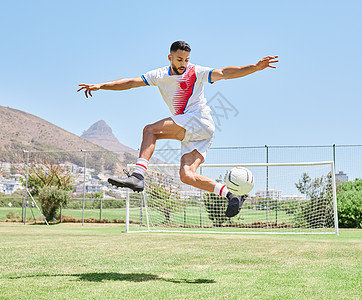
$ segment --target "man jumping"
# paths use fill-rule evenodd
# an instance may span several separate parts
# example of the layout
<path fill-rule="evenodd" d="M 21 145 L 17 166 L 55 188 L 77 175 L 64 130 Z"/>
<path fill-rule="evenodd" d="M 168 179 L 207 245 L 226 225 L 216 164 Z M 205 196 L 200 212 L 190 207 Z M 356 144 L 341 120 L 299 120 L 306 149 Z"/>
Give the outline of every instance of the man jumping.
<path fill-rule="evenodd" d="M 162 96 L 169 108 L 173 116 L 145 126 L 143 133 L 143 138 L 139 155 L 134 172 L 126 178 L 122 179 L 109 178 L 108 182 L 118 187 L 126 187 L 136 191 L 144 191 L 144 179 L 148 166 L 149 161 L 155 149 L 156 141 L 160 139 L 173 139 L 181 141 L 181 150 L 180 179 L 184 183 L 209 192 L 213 192 L 230 200 L 226 212 L 227 217 L 232 217 L 238 214 L 246 196 L 238 196 L 229 192 L 226 186 L 208 177 L 197 173 L 198 166 L 205 160 L 206 153 L 212 142 L 214 136 L 215 126 L 205 99 L 203 84 L 207 82 L 211 84 L 222 79 L 229 79 L 242 77 L 269 67 L 277 68 L 272 64 L 278 62 L 277 56 L 271 56 L 265 57 L 255 64 L 241 67 L 228 67 L 220 69 L 213 69 L 189 63 L 191 48 L 185 41 L 176 41 L 171 46 L 169 56 L 170 66 L 163 67 L 146 73 L 136 78 L 124 78 L 104 83 L 94 84 L 79 84 L 78 92 L 84 89 L 85 97 L 92 96 L 92 92 L 100 89 L 109 90 L 124 90 L 148 85 L 157 86 Z"/>

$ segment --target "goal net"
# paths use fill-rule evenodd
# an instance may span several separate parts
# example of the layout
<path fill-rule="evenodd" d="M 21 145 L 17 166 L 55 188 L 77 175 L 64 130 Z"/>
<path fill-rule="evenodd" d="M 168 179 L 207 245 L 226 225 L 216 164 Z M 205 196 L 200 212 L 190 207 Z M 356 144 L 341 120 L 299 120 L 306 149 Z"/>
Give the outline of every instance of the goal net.
<path fill-rule="evenodd" d="M 199 172 L 220 182 L 224 182 L 224 178 L 227 171 L 234 167 L 246 167 L 253 173 L 255 180 L 255 186 L 248 196 L 237 216 L 229 218 L 224 214 L 228 204 L 228 199 L 192 187 L 181 182 L 178 175 L 179 165 L 161 164 L 148 165 L 148 174 L 145 179 L 145 189 L 141 194 L 127 193 L 126 218 L 126 231 L 163 231 L 237 233 L 325 233 L 338 234 L 337 210 L 334 166 L 333 162 L 315 162 L 313 163 L 279 163 L 251 164 L 204 164 L 199 168 Z M 129 170 L 135 165 L 128 165 Z"/>

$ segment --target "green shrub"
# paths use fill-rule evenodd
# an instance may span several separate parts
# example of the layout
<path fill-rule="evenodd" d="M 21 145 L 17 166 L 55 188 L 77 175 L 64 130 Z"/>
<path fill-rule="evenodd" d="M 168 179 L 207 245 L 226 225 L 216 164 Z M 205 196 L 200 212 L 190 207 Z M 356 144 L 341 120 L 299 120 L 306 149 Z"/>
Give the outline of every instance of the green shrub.
<path fill-rule="evenodd" d="M 333 196 L 332 191 L 332 177 L 330 172 L 328 175 L 312 178 L 306 173 L 304 173 L 298 183 L 294 184 L 300 192 L 306 196 L 307 201 L 300 204 L 300 212 L 299 210 L 299 206 L 296 215 L 299 221 L 304 223 L 309 224 L 308 227 L 315 228 L 330 227 L 334 227 L 333 214 L 333 206 L 331 200 Z M 319 215 L 322 216 L 326 216 L 326 218 L 315 218 Z"/>
<path fill-rule="evenodd" d="M 39 200 L 43 214 L 48 221 L 49 219 L 49 221 L 54 219 L 61 205 L 65 205 L 69 202 L 70 198 L 69 194 L 65 191 L 52 186 L 46 186 L 39 189 Z"/>
<path fill-rule="evenodd" d="M 126 201 L 124 200 L 102 200 L 102 207 L 103 209 L 112 208 L 122 208 L 126 206 Z M 94 200 L 93 203 L 92 208 L 99 209 L 100 209 L 100 200 Z"/>
<path fill-rule="evenodd" d="M 338 217 L 339 227 L 344 228 L 362 228 L 362 179 L 357 179 L 352 182 L 343 182 L 338 185 L 337 200 L 338 213 Z"/>
<path fill-rule="evenodd" d="M 21 216 L 19 214 L 15 214 L 15 212 L 13 211 L 11 211 L 6 214 L 6 219 L 11 220 L 21 220 Z"/>
<path fill-rule="evenodd" d="M 21 198 L 16 198 L 9 196 L 6 195 L 6 196 L 1 195 L 0 198 L 0 207 L 8 207 L 10 202 L 12 206 L 13 207 L 22 207 L 23 199 Z"/>
<path fill-rule="evenodd" d="M 76 209 L 82 209 L 83 207 L 83 200 L 77 200 L 71 199 L 64 205 L 63 203 L 63 208 Z M 87 201 L 86 202 L 87 204 Z"/>

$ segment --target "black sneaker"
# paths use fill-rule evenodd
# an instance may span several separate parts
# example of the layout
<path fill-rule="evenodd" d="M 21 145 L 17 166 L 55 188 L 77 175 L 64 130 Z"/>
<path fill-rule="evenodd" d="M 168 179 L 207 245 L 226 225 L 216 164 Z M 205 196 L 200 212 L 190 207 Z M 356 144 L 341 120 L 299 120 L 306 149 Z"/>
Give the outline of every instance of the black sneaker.
<path fill-rule="evenodd" d="M 133 173 L 131 176 L 126 170 L 125 172 L 128 177 L 119 179 L 113 178 L 109 178 L 108 181 L 111 184 L 118 187 L 123 187 L 132 189 L 134 191 L 138 192 L 142 192 L 144 189 L 144 178 L 141 174 L 137 173 Z"/>
<path fill-rule="evenodd" d="M 229 200 L 228 206 L 225 213 L 227 217 L 229 217 L 230 218 L 235 216 L 239 213 L 244 202 L 248 196 L 248 195 L 239 196 L 235 195 L 230 192 L 228 192 L 227 197 Z"/>

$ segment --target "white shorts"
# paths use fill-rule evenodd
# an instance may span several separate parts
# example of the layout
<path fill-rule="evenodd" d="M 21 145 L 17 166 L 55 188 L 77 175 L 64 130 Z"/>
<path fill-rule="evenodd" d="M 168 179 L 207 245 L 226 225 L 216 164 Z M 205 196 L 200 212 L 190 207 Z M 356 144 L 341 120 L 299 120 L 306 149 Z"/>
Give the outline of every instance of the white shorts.
<path fill-rule="evenodd" d="M 189 153 L 196 149 L 203 157 L 205 159 L 207 152 L 213 140 L 214 136 L 215 126 L 212 117 L 211 117 L 209 109 L 202 109 L 204 110 L 193 112 L 189 112 L 184 114 L 176 115 L 171 117 L 176 124 L 182 127 L 186 130 L 184 138 L 181 142 L 181 157 L 185 154 Z"/>

